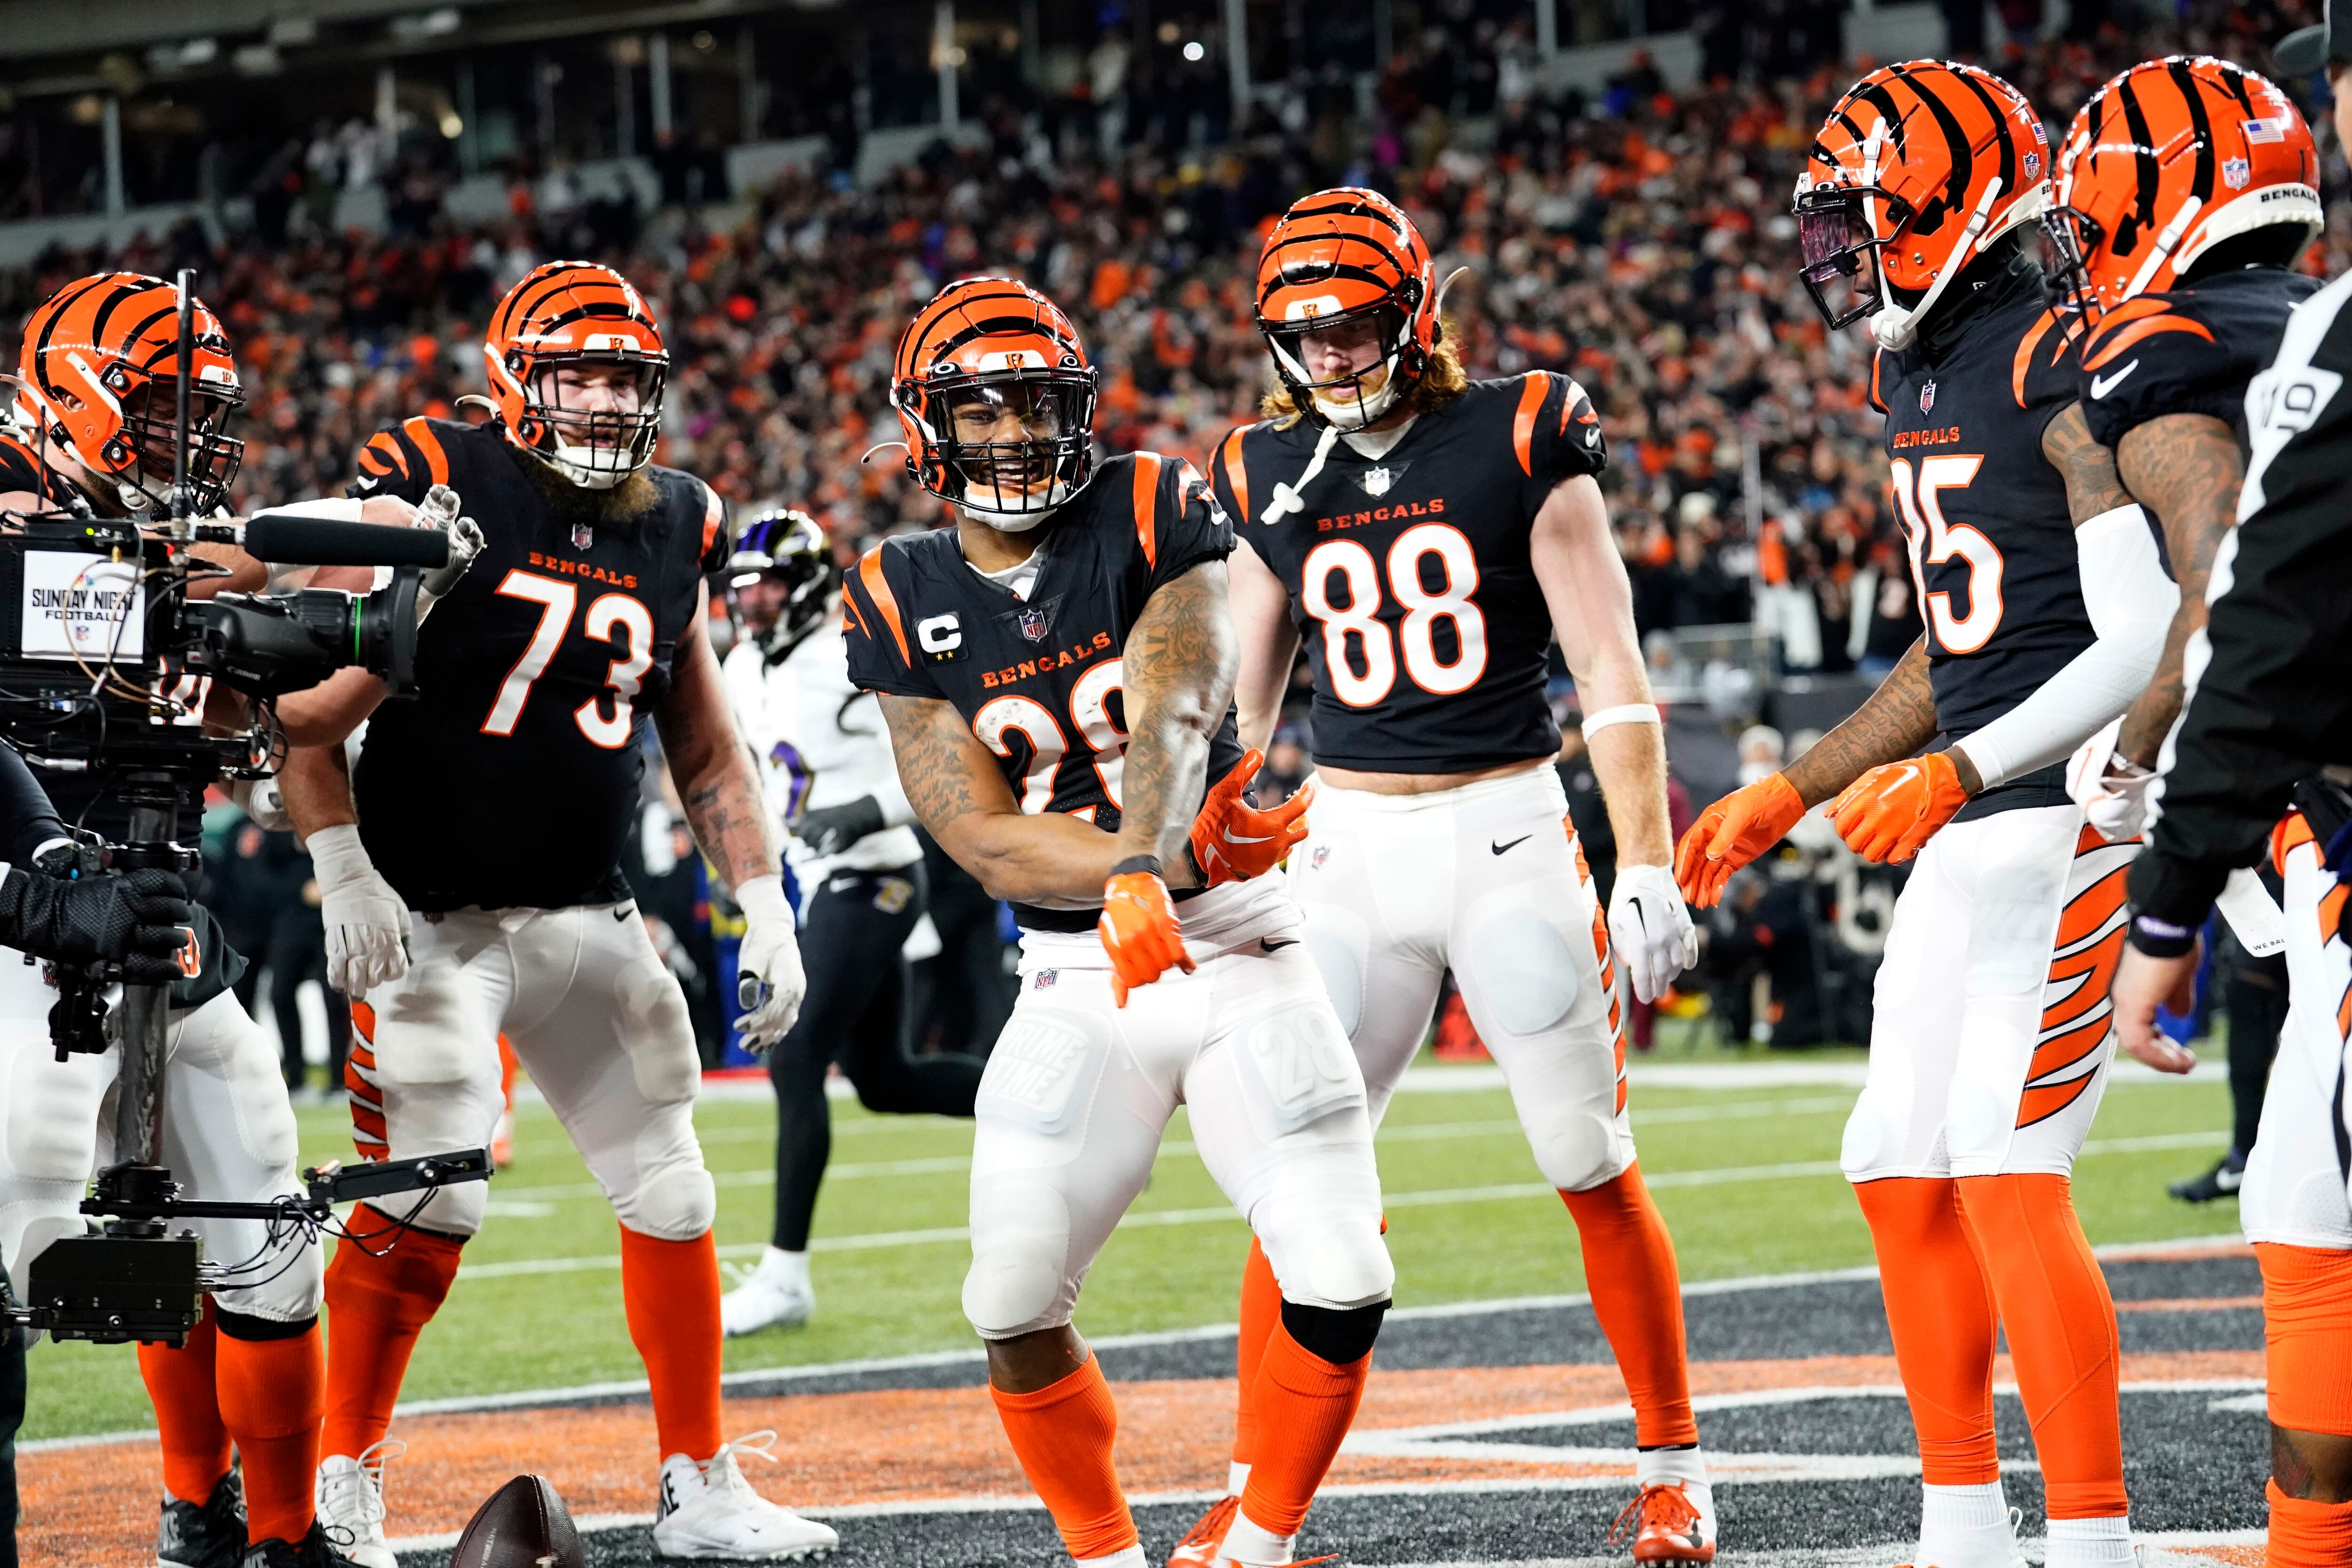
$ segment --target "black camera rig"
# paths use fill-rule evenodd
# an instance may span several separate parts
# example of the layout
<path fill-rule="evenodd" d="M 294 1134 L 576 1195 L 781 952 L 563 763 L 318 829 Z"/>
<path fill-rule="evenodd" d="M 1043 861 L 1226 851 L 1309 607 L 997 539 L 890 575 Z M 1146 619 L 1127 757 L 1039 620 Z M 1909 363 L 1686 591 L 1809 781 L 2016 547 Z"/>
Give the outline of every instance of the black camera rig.
<path fill-rule="evenodd" d="M 98 518 L 89 509 L 0 515 L 0 739 L 39 768 L 106 772 L 131 814 L 124 842 L 81 845 L 67 875 L 150 868 L 188 873 L 195 858 L 179 843 L 179 805 L 193 786 L 273 773 L 285 751 L 271 703 L 352 666 L 382 677 L 394 697 L 412 696 L 422 573 L 448 562 L 445 532 L 268 512 L 246 523 L 190 517 L 188 370 L 193 363 L 192 272 L 180 272 L 175 475 L 167 518 Z M 50 965 L 59 995 L 49 1020 L 58 1056 L 121 1047 L 113 1143 L 118 1163 L 100 1171 L 80 1211 L 103 1222 L 98 1232 L 58 1239 L 33 1259 L 0 1316 L 61 1338 L 180 1344 L 199 1321 L 202 1294 L 236 1282 L 177 1219 L 225 1218 L 263 1221 L 275 1243 L 284 1228 L 333 1229 L 336 1204 L 488 1177 L 487 1149 L 304 1172 L 308 1193 L 259 1203 L 187 1199 L 160 1160 L 169 988 L 121 983 L 119 964 Z M 190 597 L 190 584 L 229 574 L 194 547 L 230 544 L 273 564 L 375 566 L 380 584 L 363 595 L 322 589 Z M 228 733 L 208 732 L 205 696 L 215 681 L 247 699 Z M 120 984 L 120 1017 L 110 1030 L 108 994 Z"/>

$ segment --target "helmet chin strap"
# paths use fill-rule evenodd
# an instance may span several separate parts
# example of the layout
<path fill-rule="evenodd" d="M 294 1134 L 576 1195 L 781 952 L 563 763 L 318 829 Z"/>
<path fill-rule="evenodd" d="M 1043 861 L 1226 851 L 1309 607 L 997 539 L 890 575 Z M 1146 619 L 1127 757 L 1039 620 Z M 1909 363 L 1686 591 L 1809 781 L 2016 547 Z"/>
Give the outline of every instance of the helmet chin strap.
<path fill-rule="evenodd" d="M 1917 304 L 1907 310 L 1894 303 L 1889 293 L 1887 305 L 1870 318 L 1870 329 L 1876 343 L 1891 352 L 1908 348 L 1916 339 L 1918 328 L 1949 284 L 1963 271 L 1969 258 L 1980 252 L 1994 236 L 1986 235 L 1990 210 L 2003 186 L 2000 176 L 1992 177 L 1969 216 L 1965 230 Z M 2032 214 L 2031 210 L 2016 216 L 2017 209 L 2030 206 L 2022 200 L 2015 205 L 2011 224 L 2005 225 L 2003 230 Z M 1892 289 L 1884 265 L 1879 267 L 1882 291 Z"/>
<path fill-rule="evenodd" d="M 1334 402 L 1317 395 L 1311 399 L 1318 413 L 1328 427 L 1346 431 L 1360 431 L 1381 419 L 1394 405 L 1398 397 L 1397 380 L 1394 370 L 1394 355 L 1389 362 L 1390 374 L 1380 388 L 1349 402 Z"/>
<path fill-rule="evenodd" d="M 1066 481 L 1056 479 L 1049 490 L 1044 505 L 1036 509 L 1011 511 L 980 506 L 968 501 L 956 501 L 957 508 L 985 526 L 1004 533 L 1024 533 L 1034 530 L 1055 515 L 1069 498 L 1070 491 Z"/>
<path fill-rule="evenodd" d="M 599 457 L 621 455 L 622 448 L 566 444 L 559 439 L 547 460 L 574 484 L 590 490 L 604 490 L 617 487 L 635 471 L 634 466 L 614 467 L 598 460 Z"/>

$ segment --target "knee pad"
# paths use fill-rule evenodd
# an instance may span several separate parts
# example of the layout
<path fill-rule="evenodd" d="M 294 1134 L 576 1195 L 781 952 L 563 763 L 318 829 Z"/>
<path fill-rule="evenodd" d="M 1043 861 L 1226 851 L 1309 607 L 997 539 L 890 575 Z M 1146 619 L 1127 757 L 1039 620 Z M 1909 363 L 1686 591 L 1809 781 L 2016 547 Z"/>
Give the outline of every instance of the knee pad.
<path fill-rule="evenodd" d="M 982 1338 L 1006 1338 L 1067 1321 L 1079 1282 L 1069 1268 L 1070 1218 L 1062 1193 L 1043 1183 L 1015 1178 L 987 1182 L 973 1188 L 972 1261 L 962 1289 L 962 1306 L 968 1319 Z"/>
<path fill-rule="evenodd" d="M 699 1085 L 700 1065 L 686 1001 L 676 978 L 650 952 L 627 963 L 614 978 L 614 995 L 622 1022 L 622 1035 L 639 1093 L 658 1104 L 692 1100 Z"/>
<path fill-rule="evenodd" d="M 1565 1019 L 1579 998 L 1580 968 L 1574 945 L 1528 896 L 1544 893 L 1548 885 L 1557 907 L 1573 908 L 1573 883 L 1557 878 L 1550 882 L 1513 889 L 1507 900 L 1474 913 L 1467 924 L 1468 978 L 1481 1010 L 1506 1034 L 1524 1037 L 1540 1033 Z"/>
<path fill-rule="evenodd" d="M 693 1240 L 712 1227 L 716 1214 L 715 1184 L 707 1169 L 698 1163 L 673 1165 L 643 1177 L 634 1192 L 615 1198 L 613 1205 L 619 1221 L 638 1232 L 665 1241 Z"/>
<path fill-rule="evenodd" d="M 1284 1300 L 1280 1312 L 1285 1331 L 1303 1349 L 1327 1362 L 1342 1366 L 1358 1362 L 1371 1351 L 1385 1314 L 1391 1303 L 1386 1300 L 1353 1309 L 1335 1310 Z"/>
<path fill-rule="evenodd" d="M 27 1052 L 20 1054 L 5 1086 L 5 1142 L 0 1142 L 0 1182 L 12 1177 L 28 1181 L 85 1183 L 92 1176 L 97 1156 L 99 1121 L 111 1070 L 94 1058 L 79 1057 L 62 1064 Z"/>
<path fill-rule="evenodd" d="M 1259 1214 L 1258 1237 L 1277 1279 L 1286 1302 L 1337 1310 L 1349 1310 L 1388 1300 L 1393 1291 L 1394 1268 L 1381 1236 L 1378 1215 L 1286 1214 L 1268 1205 Z"/>
<path fill-rule="evenodd" d="M 1580 1192 L 1611 1181 L 1631 1165 L 1633 1157 L 1631 1140 L 1622 1134 L 1613 1112 L 1589 1108 L 1566 1108 L 1537 1119 L 1522 1113 L 1522 1123 L 1538 1167 L 1550 1185 L 1559 1191 Z"/>
<path fill-rule="evenodd" d="M 1891 1142 L 1887 1121 L 1874 1104 L 1867 1088 L 1858 1099 L 1843 1132 L 1839 1162 L 1842 1172 L 1851 1179 L 1858 1179 L 1876 1167 L 1885 1153 Z"/>
<path fill-rule="evenodd" d="M 458 1241 L 468 1239 L 479 1232 L 485 1217 L 488 1183 L 471 1180 L 420 1192 L 379 1195 L 366 1200 L 388 1219 L 406 1222 Z"/>
<path fill-rule="evenodd" d="M 1369 936 L 1364 921 L 1353 912 L 1335 905 L 1318 903 L 1307 907 L 1303 941 L 1321 976 L 1333 1011 L 1344 1033 L 1352 1040 L 1362 1025 Z"/>

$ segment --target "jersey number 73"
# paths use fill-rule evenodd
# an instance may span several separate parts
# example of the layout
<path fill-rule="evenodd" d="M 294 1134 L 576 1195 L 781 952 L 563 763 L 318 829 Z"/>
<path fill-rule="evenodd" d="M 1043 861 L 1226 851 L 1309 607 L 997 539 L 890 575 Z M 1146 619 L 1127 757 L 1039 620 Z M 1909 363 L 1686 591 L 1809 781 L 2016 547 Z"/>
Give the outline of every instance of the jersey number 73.
<path fill-rule="evenodd" d="M 585 637 L 614 645 L 619 654 L 607 669 L 606 690 L 574 709 L 574 721 L 585 739 L 606 750 L 617 749 L 628 742 L 633 726 L 633 702 L 654 657 L 655 628 L 651 613 L 641 601 L 626 594 L 606 593 L 590 601 L 581 626 Z M 519 569 L 509 570 L 495 592 L 540 605 L 539 621 L 524 650 L 506 678 L 480 729 L 482 733 L 501 737 L 512 735 L 524 712 L 533 687 L 548 668 L 571 627 L 579 595 L 575 584 Z"/>

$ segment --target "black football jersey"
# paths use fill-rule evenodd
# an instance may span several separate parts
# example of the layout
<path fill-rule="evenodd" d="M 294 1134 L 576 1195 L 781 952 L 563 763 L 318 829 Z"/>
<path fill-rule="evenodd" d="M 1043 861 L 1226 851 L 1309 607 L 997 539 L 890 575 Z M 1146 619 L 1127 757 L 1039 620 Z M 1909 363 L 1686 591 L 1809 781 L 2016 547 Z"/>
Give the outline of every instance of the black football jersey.
<path fill-rule="evenodd" d="M 953 527 L 884 541 L 848 576 L 843 605 L 850 679 L 864 689 L 951 702 L 992 754 L 1024 813 L 1064 812 L 1115 833 L 1120 822 L 1120 782 L 1128 735 L 1122 685 L 1123 644 L 1152 592 L 1204 562 L 1223 560 L 1234 548 L 1233 528 L 1190 463 L 1143 451 L 1108 460 L 1081 494 L 1043 525 L 1036 578 L 1026 599 L 976 571 L 963 555 Z M 1074 932 L 1094 929 L 1095 912 L 1015 905 L 1016 919 L 1029 929 Z M 1206 783 L 1222 778 L 1242 756 L 1230 708 L 1212 742 Z"/>
<path fill-rule="evenodd" d="M 521 465 L 538 460 L 514 448 L 499 428 L 416 417 L 376 434 L 362 451 L 351 494 L 421 500 L 435 482 L 449 483 L 485 534 L 485 549 L 419 631 L 416 699 L 381 704 L 370 721 L 353 784 L 363 840 L 376 866 L 415 910 L 560 908 L 629 898 L 619 856 L 639 812 L 644 718 L 669 694 L 674 647 L 695 615 L 704 574 L 721 566 L 729 543 L 722 502 L 701 480 L 669 468 L 650 468 L 657 503 L 627 524 L 594 527 L 560 516 Z"/>
<path fill-rule="evenodd" d="M 2081 398 L 2093 438 L 2113 449 L 2135 426 L 2171 414 L 2209 415 L 2229 424 L 2243 449 L 2246 440 L 2244 403 L 2247 384 L 2274 359 L 2291 310 L 2322 287 L 2318 280 L 2275 267 L 2231 269 L 2169 291 L 2139 295 L 2105 314 L 2081 349 Z"/>
<path fill-rule="evenodd" d="M 1545 694 L 1551 619 L 1530 563 L 1531 522 L 1559 482 L 1605 468 L 1606 444 L 1589 396 L 1569 377 L 1537 370 L 1510 379 L 1473 383 L 1463 395 L 1420 416 L 1384 455 L 1367 459 L 1341 438 L 1332 443 L 1320 470 L 1298 493 L 1297 509 L 1276 503 L 1276 486 L 1297 488 L 1324 432 L 1307 421 L 1249 426 L 1227 436 L 1212 468 L 1215 493 L 1248 544 L 1283 582 L 1313 670 L 1313 749 L 1318 763 L 1375 773 L 1461 773 L 1557 753 L 1560 739 Z"/>
<path fill-rule="evenodd" d="M 1873 373 L 1873 399 L 1885 412 L 1891 488 L 1921 603 L 1939 730 L 1947 742 L 1963 738 L 2021 703 L 2095 639 L 2081 594 L 2078 559 L 2063 478 L 2042 453 L 2043 430 L 2077 395 L 2079 371 L 2074 346 L 2029 277 L 2007 280 L 1937 363 L 1917 350 L 1879 353 Z M 1962 809 L 1961 817 L 2065 801 L 2062 766 L 2052 766 L 1983 793 Z"/>

